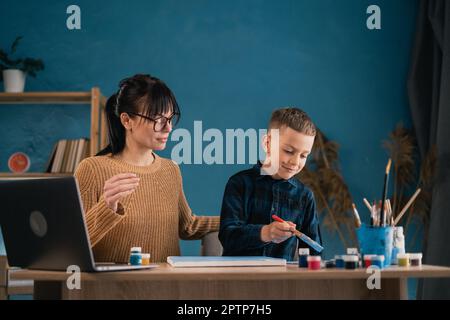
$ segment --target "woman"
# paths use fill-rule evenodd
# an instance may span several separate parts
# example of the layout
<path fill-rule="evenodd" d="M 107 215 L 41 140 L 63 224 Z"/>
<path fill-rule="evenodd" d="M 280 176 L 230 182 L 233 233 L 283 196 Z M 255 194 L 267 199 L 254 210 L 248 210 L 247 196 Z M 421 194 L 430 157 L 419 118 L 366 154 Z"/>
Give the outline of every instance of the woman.
<path fill-rule="evenodd" d="M 198 239 L 210 232 L 219 230 L 219 217 L 198 217 L 192 214 L 183 192 L 181 175 L 179 168 L 173 161 L 159 157 L 152 151 L 164 149 L 173 125 L 177 123 L 180 113 L 178 105 L 172 91 L 160 80 L 152 76 L 139 74 L 121 81 L 118 92 L 107 99 L 106 110 L 110 144 L 96 156 L 84 159 L 79 165 L 75 173 L 79 186 L 86 216 L 86 222 L 96 262 L 128 262 L 130 248 L 136 246 L 142 247 L 142 252 L 150 252 L 152 262 L 164 262 L 169 255 L 180 255 L 179 239 Z"/>

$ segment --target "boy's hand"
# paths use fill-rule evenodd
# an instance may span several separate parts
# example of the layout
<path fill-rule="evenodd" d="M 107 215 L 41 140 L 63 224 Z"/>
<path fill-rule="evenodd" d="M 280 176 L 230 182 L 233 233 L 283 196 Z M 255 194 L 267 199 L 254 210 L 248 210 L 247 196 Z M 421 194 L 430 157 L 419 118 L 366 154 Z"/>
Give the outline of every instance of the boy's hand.
<path fill-rule="evenodd" d="M 275 221 L 270 224 L 264 226 L 261 230 L 261 240 L 264 242 L 269 242 L 280 243 L 284 241 L 293 236 L 292 230 L 294 230 L 296 226 L 293 222 L 279 222 Z"/>

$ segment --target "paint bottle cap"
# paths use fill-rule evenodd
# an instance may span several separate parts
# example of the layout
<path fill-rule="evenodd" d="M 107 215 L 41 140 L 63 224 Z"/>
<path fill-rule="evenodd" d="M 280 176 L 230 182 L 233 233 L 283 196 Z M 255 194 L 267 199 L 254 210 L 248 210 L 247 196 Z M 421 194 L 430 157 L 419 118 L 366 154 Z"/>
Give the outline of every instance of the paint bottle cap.
<path fill-rule="evenodd" d="M 142 259 L 150 259 L 150 256 L 152 256 L 148 253 L 142 253 Z"/>
<path fill-rule="evenodd" d="M 131 253 L 141 253 L 142 249 L 141 247 L 132 247 L 130 250 Z"/>
<path fill-rule="evenodd" d="M 347 262 L 358 262 L 359 260 L 358 256 L 354 255 L 345 255 L 344 257 L 344 261 Z"/>
<path fill-rule="evenodd" d="M 347 248 L 347 254 L 350 255 L 358 255 L 358 249 L 356 248 Z"/>
<path fill-rule="evenodd" d="M 335 255 L 335 260 L 342 260 L 343 259 L 343 255 Z"/>
<path fill-rule="evenodd" d="M 409 258 L 412 259 L 422 259 L 422 255 L 423 257 L 422 253 L 409 253 Z"/>
<path fill-rule="evenodd" d="M 308 256 L 307 259 L 307 261 L 321 261 L 321 257 L 319 256 Z"/>
<path fill-rule="evenodd" d="M 309 255 L 310 253 L 310 252 L 309 248 L 299 248 L 299 255 Z"/>
<path fill-rule="evenodd" d="M 373 254 L 368 254 L 364 255 L 364 260 L 371 260 L 375 257 L 377 257 L 377 255 Z"/>
<path fill-rule="evenodd" d="M 325 263 L 325 268 L 335 268 L 336 266 L 335 260 L 333 259 L 329 260 L 326 260 Z"/>
<path fill-rule="evenodd" d="M 397 255 L 397 259 L 409 259 L 410 257 L 409 253 L 398 253 Z"/>

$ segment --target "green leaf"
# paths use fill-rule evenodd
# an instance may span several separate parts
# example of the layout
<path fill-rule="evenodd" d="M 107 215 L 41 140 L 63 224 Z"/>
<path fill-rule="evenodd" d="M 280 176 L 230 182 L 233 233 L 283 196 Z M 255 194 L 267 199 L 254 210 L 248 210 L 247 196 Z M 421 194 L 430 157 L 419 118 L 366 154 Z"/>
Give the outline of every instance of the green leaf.
<path fill-rule="evenodd" d="M 36 77 L 36 73 L 44 69 L 44 64 L 41 59 L 25 58 L 12 59 L 5 51 L 0 49 L 0 62 L 2 62 L 1 66 L 2 70 L 5 69 L 19 69 L 33 77 Z M 11 47 L 11 56 L 15 52 L 23 36 L 18 36 L 14 41 Z"/>
<path fill-rule="evenodd" d="M 11 54 L 15 53 L 15 52 L 20 41 L 23 37 L 24 36 L 18 36 L 14 41 L 12 45 L 11 46 Z"/>
<path fill-rule="evenodd" d="M 8 55 L 5 51 L 1 50 L 0 51 L 0 61 L 2 61 L 4 63 L 5 67 L 5 69 L 8 69 L 10 66 L 14 64 L 14 61 L 9 58 Z"/>
<path fill-rule="evenodd" d="M 36 72 L 40 71 L 44 69 L 44 64 L 42 60 L 38 59 L 27 58 L 22 61 L 21 71 L 22 70 L 28 74 L 33 77 L 36 77 Z"/>
<path fill-rule="evenodd" d="M 1 49 L 0 50 L 0 59 L 1 61 L 5 61 L 7 59 L 7 55 L 6 52 Z"/>

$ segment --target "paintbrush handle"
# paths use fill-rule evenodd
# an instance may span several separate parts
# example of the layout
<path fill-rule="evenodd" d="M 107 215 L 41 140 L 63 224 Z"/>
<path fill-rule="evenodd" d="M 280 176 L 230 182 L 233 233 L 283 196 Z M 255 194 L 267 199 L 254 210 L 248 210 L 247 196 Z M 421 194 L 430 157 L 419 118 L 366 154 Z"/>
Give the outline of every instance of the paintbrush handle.
<path fill-rule="evenodd" d="M 370 225 L 373 226 L 374 226 L 374 212 L 373 208 L 366 198 L 363 198 L 363 201 L 366 206 L 368 209 L 370 213 Z"/>
<path fill-rule="evenodd" d="M 309 237 L 296 229 L 295 229 L 291 232 L 303 241 L 312 247 L 312 248 L 318 252 L 320 252 L 324 249 L 320 244 L 313 240 Z M 282 222 L 286 222 L 281 218 L 276 215 L 272 215 L 272 217 L 275 221 Z"/>
<path fill-rule="evenodd" d="M 388 163 L 386 167 L 384 181 L 383 189 L 382 200 L 380 216 L 380 227 L 384 227 L 385 223 L 385 204 L 387 196 L 388 185 L 390 168 L 391 166 L 391 160 L 389 157 Z"/>
<path fill-rule="evenodd" d="M 295 236 L 296 235 L 297 237 L 301 237 L 302 233 L 299 231 L 295 229 L 293 232 Z"/>
<path fill-rule="evenodd" d="M 421 191 L 420 187 L 419 189 L 417 189 L 413 196 L 412 196 L 408 202 L 403 208 L 399 214 L 396 218 L 394 222 L 394 226 L 399 222 L 402 217 L 411 205 Z"/>
<path fill-rule="evenodd" d="M 363 201 L 366 206 L 371 213 L 372 213 L 372 207 L 366 198 L 363 198 Z"/>
<path fill-rule="evenodd" d="M 358 228 L 361 226 L 361 220 L 358 212 L 356 208 L 356 206 L 353 202 L 352 205 L 353 211 L 355 218 L 355 227 Z"/>
<path fill-rule="evenodd" d="M 320 244 L 313 240 L 309 237 L 301 232 L 297 230 L 294 233 L 295 235 L 303 241 L 310 246 L 315 250 L 320 253 L 324 249 Z"/>
<path fill-rule="evenodd" d="M 383 192 L 382 197 L 380 215 L 380 227 L 382 227 L 384 226 L 385 216 L 385 204 L 387 196 L 387 190 L 388 178 L 388 174 L 386 174 L 384 180 Z"/>

